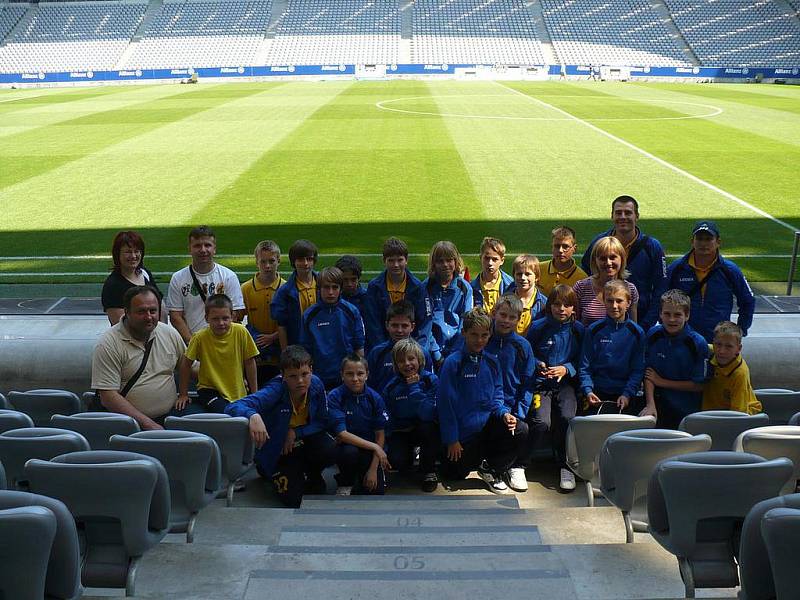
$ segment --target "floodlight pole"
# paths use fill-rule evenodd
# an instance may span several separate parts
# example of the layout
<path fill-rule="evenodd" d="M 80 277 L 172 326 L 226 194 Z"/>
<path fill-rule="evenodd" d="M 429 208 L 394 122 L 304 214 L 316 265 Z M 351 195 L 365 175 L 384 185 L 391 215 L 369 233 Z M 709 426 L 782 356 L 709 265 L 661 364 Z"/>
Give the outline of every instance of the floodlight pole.
<path fill-rule="evenodd" d="M 795 231 L 794 236 L 794 241 L 788 278 L 786 295 L 789 296 L 792 294 L 793 284 L 797 267 L 798 253 L 800 250 L 800 231 Z"/>

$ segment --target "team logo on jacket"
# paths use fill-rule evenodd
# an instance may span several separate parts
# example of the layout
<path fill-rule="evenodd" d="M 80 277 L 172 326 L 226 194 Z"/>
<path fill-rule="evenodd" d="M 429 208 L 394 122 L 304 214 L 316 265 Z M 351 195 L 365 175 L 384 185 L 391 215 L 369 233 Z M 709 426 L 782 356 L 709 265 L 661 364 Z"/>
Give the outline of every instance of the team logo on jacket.
<path fill-rule="evenodd" d="M 317 322 L 317 327 L 330 326 L 331 322 L 319 322 L 318 324 Z"/>

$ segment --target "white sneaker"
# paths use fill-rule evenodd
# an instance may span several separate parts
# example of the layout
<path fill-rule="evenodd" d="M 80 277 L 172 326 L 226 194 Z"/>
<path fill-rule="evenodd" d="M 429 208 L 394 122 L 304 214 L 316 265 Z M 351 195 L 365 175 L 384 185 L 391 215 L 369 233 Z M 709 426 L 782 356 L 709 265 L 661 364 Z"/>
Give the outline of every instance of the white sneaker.
<path fill-rule="evenodd" d="M 569 469 L 562 468 L 560 471 L 560 481 L 559 485 L 561 489 L 567 491 L 571 491 L 575 489 L 576 485 L 575 475 Z"/>
<path fill-rule="evenodd" d="M 352 486 L 339 486 L 336 490 L 336 495 L 339 496 L 350 496 L 352 491 Z"/>
<path fill-rule="evenodd" d="M 518 492 L 524 492 L 528 490 L 528 484 L 526 478 L 525 469 L 520 467 L 511 467 L 507 473 L 507 479 L 509 487 Z"/>
<path fill-rule="evenodd" d="M 490 491 L 494 493 L 500 494 L 507 493 L 508 487 L 502 479 L 497 477 L 490 471 L 479 468 L 477 472 L 479 476 L 487 485 Z"/>

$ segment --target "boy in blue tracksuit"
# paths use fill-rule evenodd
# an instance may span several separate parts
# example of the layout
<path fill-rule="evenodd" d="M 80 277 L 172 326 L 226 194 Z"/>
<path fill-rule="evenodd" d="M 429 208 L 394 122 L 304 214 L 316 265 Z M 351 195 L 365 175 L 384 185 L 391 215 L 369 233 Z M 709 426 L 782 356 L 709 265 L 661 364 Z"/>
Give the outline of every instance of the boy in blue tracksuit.
<path fill-rule="evenodd" d="M 394 303 L 404 299 L 413 304 L 415 317 L 415 327 L 412 335 L 427 351 L 429 343 L 422 333 L 427 328 L 431 313 L 421 281 L 408 270 L 408 246 L 401 240 L 393 237 L 386 240 L 383 246 L 383 261 L 386 268 L 382 273 L 369 282 L 367 289 L 366 311 L 364 317 L 366 336 L 366 349 L 370 350 L 379 343 L 388 339 L 385 324 L 387 320 L 387 309 Z"/>
<path fill-rule="evenodd" d="M 639 326 L 628 318 L 627 313 L 631 303 L 630 290 L 624 280 L 611 280 L 604 286 L 603 297 L 607 312 L 607 318 L 593 323 L 586 329 L 583 341 L 579 371 L 579 384 L 591 410 L 601 408 L 601 403 L 614 403 L 619 410 L 638 414 L 641 408 L 635 400 L 644 376 L 644 350 L 645 334 Z"/>
<path fill-rule="evenodd" d="M 438 241 L 432 248 L 429 258 L 428 275 L 423 284 L 431 309 L 432 316 L 424 335 L 430 343 L 428 348 L 436 366 L 442 363 L 442 351 L 449 340 L 455 337 L 461 330 L 461 316 L 473 308 L 473 291 L 468 282 L 460 275 L 464 270 L 464 263 L 455 245 L 449 241 Z"/>
<path fill-rule="evenodd" d="M 383 394 L 389 416 L 388 441 L 389 460 L 395 469 L 403 472 L 411 468 L 415 447 L 420 447 L 419 462 L 419 470 L 422 475 L 422 489 L 426 492 L 432 492 L 437 488 L 438 480 L 435 470 L 435 466 L 439 448 L 439 429 L 436 420 L 436 397 L 438 390 L 438 377 L 424 367 L 425 355 L 420 345 L 410 337 L 396 342 L 392 350 L 392 358 L 396 374 L 385 386 Z"/>
<path fill-rule="evenodd" d="M 406 300 L 402 300 L 391 305 L 387 311 L 386 329 L 390 338 L 378 344 L 370 350 L 368 356 L 369 377 L 368 384 L 378 392 L 382 392 L 384 387 L 395 374 L 395 365 L 393 359 L 393 349 L 396 343 L 401 340 L 410 339 L 415 325 L 414 306 Z M 421 366 L 429 371 L 433 370 L 430 354 L 423 349 L 424 361 Z"/>
<path fill-rule="evenodd" d="M 285 506 L 298 508 L 304 493 L 325 493 L 325 483 L 321 475 L 322 470 L 335 463 L 335 442 L 328 432 L 328 409 L 324 387 L 320 379 L 312 374 L 311 357 L 302 346 L 292 345 L 282 352 L 280 360 L 281 376 L 274 378 L 258 391 L 229 404 L 225 409 L 226 415 L 247 417 L 251 437 L 256 448 L 255 459 L 258 472 L 263 477 L 271 479 L 278 497 Z"/>
<path fill-rule="evenodd" d="M 667 290 L 667 272 L 665 252 L 659 240 L 645 234 L 638 228 L 639 214 L 638 201 L 631 196 L 624 195 L 616 198 L 612 203 L 612 217 L 614 227 L 596 236 L 590 243 L 583 254 L 581 265 L 585 273 L 591 273 L 590 262 L 593 246 L 599 239 L 609 236 L 616 237 L 623 245 L 627 252 L 627 269 L 630 274 L 628 280 L 635 285 L 639 295 L 637 307 L 638 323 L 646 331 L 658 321 L 660 296 Z"/>
<path fill-rule="evenodd" d="M 439 377 L 437 408 L 444 451 L 442 473 L 445 478 L 457 480 L 466 478 L 471 471 L 477 468 L 479 476 L 486 482 L 492 492 L 503 493 L 509 489 L 502 477 L 517 458 L 518 448 L 513 436 L 519 422 L 504 402 L 503 383 L 500 363 L 495 356 L 484 351 L 491 334 L 491 317 L 480 307 L 467 312 L 463 318 L 464 349 L 454 352 L 444 362 Z"/>
<path fill-rule="evenodd" d="M 341 376 L 344 383 L 331 391 L 328 397 L 331 430 L 339 444 L 337 448 L 337 463 L 340 472 L 337 478 L 339 495 L 360 494 L 383 495 L 385 490 L 385 470 L 390 467 L 385 450 L 385 429 L 388 422 L 388 416 L 383 399 L 377 392 L 367 386 L 367 364 L 365 359 L 357 354 L 348 354 L 341 363 Z"/>
<path fill-rule="evenodd" d="M 275 292 L 270 303 L 270 313 L 272 317 L 278 324 L 278 335 L 281 351 L 291 345 L 300 343 L 302 316 L 307 309 L 319 300 L 317 287 L 316 274 L 313 269 L 318 257 L 317 247 L 310 241 L 301 239 L 294 242 L 289 250 L 289 258 L 293 271 L 286 283 Z"/>
<path fill-rule="evenodd" d="M 700 411 L 702 406 L 703 386 L 708 377 L 709 350 L 705 339 L 688 325 L 690 315 L 691 301 L 685 293 L 679 290 L 668 290 L 661 298 L 660 324 L 651 328 L 646 337 L 645 363 L 646 367 L 644 385 L 646 406 L 641 414 L 657 416 L 658 427 L 670 429 L 677 429 L 682 419 L 689 414 Z"/>
<path fill-rule="evenodd" d="M 533 431 L 531 451 L 539 447 L 547 432 L 551 430 L 553 448 L 560 471 L 560 489 L 567 491 L 575 490 L 575 477 L 566 465 L 566 438 L 569 421 L 577 414 L 576 380 L 585 327 L 575 318 L 578 302 L 577 296 L 571 286 L 560 284 L 554 287 L 548 298 L 544 317 L 535 321 L 529 330 L 527 339 L 531 344 L 536 364 L 536 373 L 533 388 L 535 392 L 534 405 L 529 414 L 528 421 Z"/>
<path fill-rule="evenodd" d="M 667 275 L 669 289 L 681 289 L 691 298 L 691 314 L 689 322 L 693 329 L 703 336 L 708 343 L 713 343 L 715 326 L 720 322 L 729 320 L 733 309 L 733 300 L 735 296 L 738 309 L 738 324 L 745 336 L 752 323 L 755 304 L 754 295 L 744 275 L 736 264 L 722 257 L 719 252 L 721 242 L 718 226 L 712 221 L 705 220 L 695 224 L 692 237 L 692 251 L 668 266 Z"/>
<path fill-rule="evenodd" d="M 363 356 L 364 344 L 364 335 L 363 322 L 357 308 L 340 298 L 342 275 L 341 270 L 335 267 L 327 267 L 321 271 L 318 280 L 320 300 L 303 313 L 301 336 L 301 343 L 309 352 L 313 358 L 317 375 L 323 380 L 327 391 L 341 384 L 340 372 L 342 361 L 347 354 L 356 353 Z"/>
<path fill-rule="evenodd" d="M 474 306 L 484 306 L 488 313 L 492 313 L 496 301 L 505 294 L 509 287 L 513 282 L 513 278 L 500 269 L 504 263 L 506 250 L 505 244 L 500 239 L 491 237 L 484 237 L 480 247 L 481 273 L 470 282 L 473 292 L 473 300 Z"/>
<path fill-rule="evenodd" d="M 363 320 L 366 313 L 367 295 L 367 291 L 365 287 L 361 285 L 360 280 L 363 270 L 362 265 L 358 258 L 352 255 L 344 255 L 336 261 L 335 266 L 341 270 L 343 274 L 341 295 L 343 299 L 352 304 L 359 310 Z"/>

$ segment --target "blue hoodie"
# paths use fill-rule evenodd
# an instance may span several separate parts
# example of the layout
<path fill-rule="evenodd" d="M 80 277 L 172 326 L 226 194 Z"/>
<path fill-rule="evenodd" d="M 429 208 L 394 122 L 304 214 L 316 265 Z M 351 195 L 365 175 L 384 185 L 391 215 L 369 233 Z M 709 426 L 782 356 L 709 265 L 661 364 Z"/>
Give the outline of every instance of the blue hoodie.
<path fill-rule="evenodd" d="M 629 250 L 627 266 L 630 276 L 627 280 L 634 284 L 639 294 L 639 300 L 637 306 L 637 320 L 646 331 L 658 321 L 661 295 L 668 289 L 667 282 L 667 270 L 665 252 L 660 242 L 655 238 L 648 236 L 637 230 L 638 235 Z M 594 244 L 603 237 L 613 236 L 614 228 L 598 235 L 590 242 L 583 255 L 580 265 L 587 274 L 591 274 L 590 261 L 591 254 Z"/>
<path fill-rule="evenodd" d="M 481 273 L 470 282 L 473 292 L 473 306 L 484 306 L 483 296 L 481 288 Z M 500 271 L 500 277 L 499 296 L 503 296 L 507 291 L 510 285 L 512 285 L 514 281 L 512 277 L 503 271 Z"/>
<path fill-rule="evenodd" d="M 335 381 L 340 377 L 341 363 L 345 356 L 358 350 L 362 350 L 364 346 L 364 330 L 362 320 L 357 308 L 348 302 L 341 299 L 332 305 L 320 301 L 307 309 L 303 315 L 300 343 L 307 349 L 313 358 L 315 372 L 326 384 Z"/>
<path fill-rule="evenodd" d="M 462 321 L 462 315 L 473 308 L 473 292 L 468 282 L 462 277 L 456 275 L 445 289 L 434 279 L 428 278 L 424 280 L 423 285 L 431 306 L 432 317 L 426 332 L 430 344 L 428 348 L 434 361 L 441 360 L 442 350 L 447 342 L 461 331 Z"/>
<path fill-rule="evenodd" d="M 374 347 L 381 342 L 389 339 L 385 324 L 387 311 L 392 303 L 386 285 L 387 273 L 386 270 L 370 281 L 367 288 L 366 311 L 363 315 L 366 333 L 366 346 L 368 350 Z M 426 300 L 425 292 L 421 282 L 410 271 L 406 269 L 406 286 L 405 297 L 414 307 L 415 328 L 412 335 L 425 349 L 429 349 L 429 341 L 423 337 L 422 332 L 427 328 L 431 315 L 430 308 Z"/>
<path fill-rule="evenodd" d="M 302 316 L 298 291 L 296 284 L 296 274 L 294 271 L 285 282 L 275 293 L 270 304 L 270 315 L 278 324 L 286 329 L 288 346 L 300 343 Z M 314 272 L 312 276 L 316 279 L 318 273 Z M 319 291 L 317 287 L 317 301 L 319 301 Z"/>
<path fill-rule="evenodd" d="M 649 330 L 646 339 L 645 367 L 653 368 L 661 377 L 676 381 L 691 381 L 702 385 L 707 380 L 709 352 L 707 341 L 687 324 L 679 333 L 673 336 L 669 335 L 660 323 Z M 693 392 L 662 388 L 658 388 L 659 401 L 668 405 L 673 413 L 684 416 L 702 409 L 702 392 Z"/>
<path fill-rule="evenodd" d="M 389 381 L 384 389 L 383 394 L 389 416 L 389 434 L 395 430 L 402 430 L 410 428 L 419 422 L 432 422 L 436 420 L 436 398 L 438 391 L 438 378 L 428 370 L 423 370 L 419 372 L 420 381 L 408 385 L 403 377 L 396 375 Z"/>
<path fill-rule="evenodd" d="M 333 435 L 337 435 L 346 430 L 346 431 L 371 442 L 375 442 L 375 431 L 385 430 L 389 419 L 383 399 L 377 392 L 367 385 L 361 394 L 354 394 L 347 386 L 343 384 L 331 391 L 328 396 L 330 428 Z"/>
<path fill-rule="evenodd" d="M 249 419 L 254 414 L 258 413 L 264 421 L 269 437 L 266 443 L 255 452 L 255 461 L 264 473 L 271 476 L 274 472 L 287 435 L 293 408 L 288 389 L 284 384 L 282 378 L 278 376 L 269 381 L 266 385 L 254 393 L 225 406 L 225 413 L 232 416 L 241 416 Z M 309 411 L 309 424 L 294 428 L 296 439 L 299 441 L 306 437 L 326 430 L 328 423 L 328 408 L 323 382 L 313 374 L 307 395 Z"/>
<path fill-rule="evenodd" d="M 703 286 L 698 281 L 694 270 L 688 263 L 691 252 L 670 264 L 667 271 L 669 288 L 682 290 L 688 294 L 691 300 L 690 324 L 695 331 L 703 336 L 709 344 L 713 342 L 713 330 L 719 322 L 729 320 L 733 309 L 733 299 L 736 298 L 738 309 L 738 324 L 745 336 L 752 323 L 755 306 L 755 297 L 745 277 L 737 265 L 719 255 Z M 704 294 L 700 287 L 705 288 Z"/>
<path fill-rule="evenodd" d="M 442 443 L 448 445 L 458 441 L 466 442 L 481 432 L 491 415 L 501 417 L 511 411 L 505 406 L 501 371 L 499 361 L 492 355 L 485 352 L 474 354 L 458 351 L 452 354 L 445 360 L 439 375 L 439 386 L 437 403 Z"/>
<path fill-rule="evenodd" d="M 634 397 L 640 388 L 644 374 L 644 362 L 645 334 L 639 326 L 628 318 L 620 323 L 610 317 L 590 324 L 586 329 L 583 341 L 579 372 L 580 386 L 584 394 L 601 392 L 609 394 L 624 395 L 630 399 Z"/>
<path fill-rule="evenodd" d="M 567 376 L 560 382 L 553 378 L 546 378 L 540 375 L 537 367 L 535 385 L 537 390 L 550 390 L 557 389 L 561 383 L 576 376 L 579 364 L 582 344 L 585 329 L 582 323 L 574 320 L 562 323 L 550 316 L 533 321 L 526 337 L 532 346 L 535 362 L 544 363 L 547 367 L 564 366 L 567 370 Z"/>
<path fill-rule="evenodd" d="M 387 383 L 394 377 L 395 373 L 392 352 L 395 342 L 389 339 L 372 348 L 368 355 L 369 383 L 376 391 L 382 392 Z M 419 366 L 429 371 L 433 370 L 431 357 L 428 351 L 423 349 L 423 353 L 425 357 L 425 364 Z"/>

